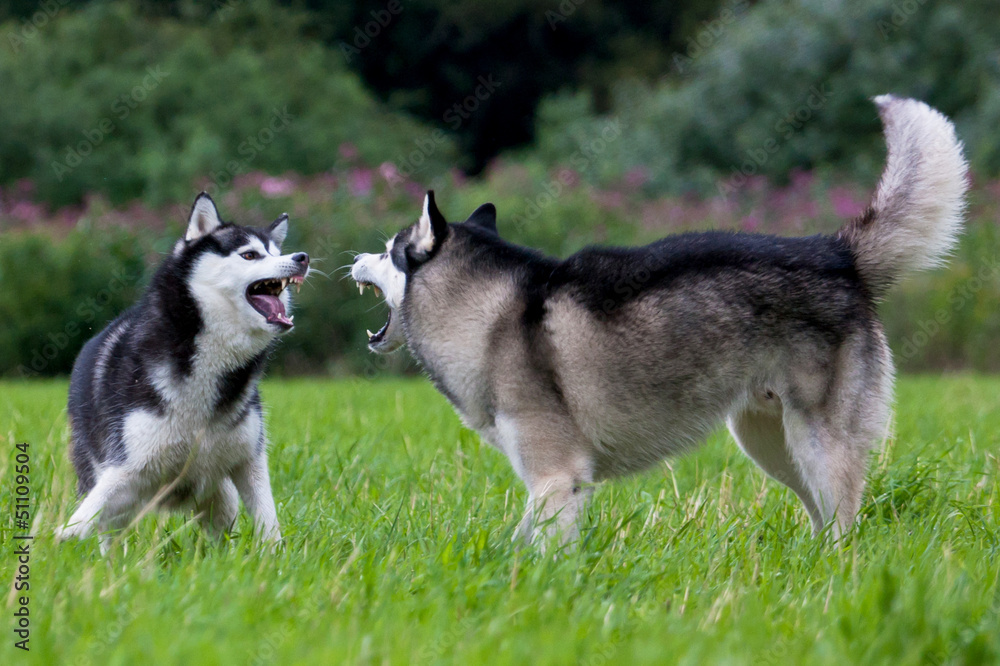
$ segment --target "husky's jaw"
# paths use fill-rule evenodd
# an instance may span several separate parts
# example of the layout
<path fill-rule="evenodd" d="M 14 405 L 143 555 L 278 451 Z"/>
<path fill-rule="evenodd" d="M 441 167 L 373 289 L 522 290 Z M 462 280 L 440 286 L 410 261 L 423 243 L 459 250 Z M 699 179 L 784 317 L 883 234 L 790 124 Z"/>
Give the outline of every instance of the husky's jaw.
<path fill-rule="evenodd" d="M 405 292 L 406 275 L 394 265 L 391 255 L 395 239 L 391 239 L 387 245 L 387 252 L 381 255 L 367 254 L 359 255 L 352 269 L 352 277 L 358 283 L 359 291 L 362 295 L 366 287 L 371 287 L 379 297 L 384 295 L 388 310 L 387 319 L 384 325 L 376 332 L 367 331 L 369 350 L 378 353 L 391 353 L 403 345 L 405 341 L 400 323 L 401 318 L 397 311 L 401 305 Z"/>
<path fill-rule="evenodd" d="M 396 308 L 389 305 L 386 322 L 377 332 L 366 331 L 368 338 L 368 346 L 371 351 L 378 353 L 390 353 L 402 346 L 403 342 L 397 322 L 393 317 Z M 378 297 L 382 295 L 380 287 L 372 282 L 361 280 L 358 283 L 360 293 L 363 294 L 366 287 L 372 287 Z"/>
<path fill-rule="evenodd" d="M 295 284 L 297 292 L 304 280 L 304 275 L 294 275 L 289 277 L 269 278 L 253 282 L 246 288 L 246 299 L 250 306 L 264 317 L 269 324 L 273 324 L 283 331 L 290 330 L 294 325 L 294 317 L 286 314 L 285 305 L 280 298 L 283 291 L 291 284 Z"/>
<path fill-rule="evenodd" d="M 391 353 L 403 345 L 405 341 L 403 337 L 398 315 L 393 317 L 397 310 L 390 302 L 387 295 L 386 301 L 388 308 L 386 322 L 378 331 L 374 332 L 367 330 L 369 350 L 378 353 Z M 383 290 L 375 283 L 368 280 L 358 279 L 359 292 L 363 294 L 366 287 L 371 287 L 379 297 L 383 295 Z"/>

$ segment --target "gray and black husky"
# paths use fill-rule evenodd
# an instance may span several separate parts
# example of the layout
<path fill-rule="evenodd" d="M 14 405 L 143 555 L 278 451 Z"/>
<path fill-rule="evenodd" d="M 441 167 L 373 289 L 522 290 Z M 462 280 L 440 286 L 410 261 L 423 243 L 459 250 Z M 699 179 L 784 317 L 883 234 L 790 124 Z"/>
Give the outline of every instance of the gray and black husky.
<path fill-rule="evenodd" d="M 71 455 L 78 477 L 78 491 L 84 500 L 58 535 L 85 538 L 96 530 L 102 533 L 102 550 L 106 550 L 108 530 L 126 525 L 145 506 L 154 502 L 170 508 L 195 508 L 213 531 L 225 531 L 234 522 L 241 498 L 262 539 L 281 539 L 270 485 L 262 409 L 257 386 L 276 336 L 293 328 L 288 285 L 300 286 L 307 274 L 309 258 L 305 253 L 281 254 L 289 223 L 284 214 L 264 230 L 221 222 L 213 200 L 204 192 L 194 201 L 186 233 L 154 275 L 144 298 L 85 345 L 74 366 L 67 405 L 72 432 Z"/>
<path fill-rule="evenodd" d="M 577 534 L 576 519 L 594 482 L 639 470 L 693 446 L 724 420 L 742 450 L 770 476 L 790 487 L 803 502 L 817 533 L 830 523 L 835 536 L 849 529 L 860 507 L 869 453 L 887 434 L 894 372 L 890 351 L 876 311 L 879 300 L 908 272 L 940 264 L 961 231 L 967 167 L 950 121 L 918 100 L 876 97 L 889 151 L 887 163 L 868 210 L 834 235 L 793 238 L 718 232 L 681 234 L 638 248 L 589 248 L 561 261 L 506 242 L 497 234 L 495 207 L 483 204 L 462 224 L 447 224 L 429 192 L 420 219 L 388 242 L 384 253 L 358 255 L 351 274 L 361 287 L 373 285 L 385 293 L 390 319 L 369 341 L 370 350 L 384 353 L 406 344 L 466 423 L 504 453 L 529 489 L 529 506 L 519 532 L 528 538 L 552 531 L 571 541 Z"/>

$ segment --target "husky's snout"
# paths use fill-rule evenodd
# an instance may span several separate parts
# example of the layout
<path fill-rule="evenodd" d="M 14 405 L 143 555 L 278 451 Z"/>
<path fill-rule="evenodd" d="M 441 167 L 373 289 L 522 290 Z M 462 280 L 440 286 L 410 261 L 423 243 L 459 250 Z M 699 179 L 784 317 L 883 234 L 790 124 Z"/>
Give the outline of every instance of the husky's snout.
<path fill-rule="evenodd" d="M 393 241 L 389 241 L 386 253 L 380 255 L 363 253 L 357 256 L 351 269 L 351 276 L 358 285 L 359 293 L 363 295 L 366 288 L 371 287 L 378 297 L 384 297 L 389 309 L 384 325 L 376 332 L 367 331 L 369 349 L 381 353 L 393 351 L 403 344 L 402 331 L 393 313 L 400 307 L 405 289 L 406 276 L 394 265 L 390 255 Z"/>

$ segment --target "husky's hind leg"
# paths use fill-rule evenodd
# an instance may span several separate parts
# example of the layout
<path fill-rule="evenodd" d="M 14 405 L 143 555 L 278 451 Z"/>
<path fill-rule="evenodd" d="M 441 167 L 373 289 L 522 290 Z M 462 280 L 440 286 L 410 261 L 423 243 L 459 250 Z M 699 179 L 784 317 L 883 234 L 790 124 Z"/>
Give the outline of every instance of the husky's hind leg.
<path fill-rule="evenodd" d="M 829 377 L 812 386 L 823 386 L 821 391 L 811 391 L 801 383 L 795 392 L 799 398 L 812 397 L 792 405 L 786 400 L 783 415 L 785 436 L 792 459 L 809 489 L 822 519 L 821 528 L 831 522 L 834 535 L 839 537 L 850 529 L 861 506 L 870 452 L 888 435 L 893 373 L 890 354 L 880 329 L 844 344 L 832 363 Z"/>
<path fill-rule="evenodd" d="M 239 505 L 238 493 L 234 482 L 229 478 L 224 478 L 218 485 L 214 494 L 201 503 L 199 507 L 200 522 L 215 536 L 220 537 L 230 530 L 237 517 Z"/>
<path fill-rule="evenodd" d="M 744 453 L 750 458 L 770 477 L 786 485 L 799 497 L 806 509 L 816 531 L 822 528 L 823 518 L 804 479 L 796 466 L 787 447 L 782 419 L 782 407 L 780 398 L 769 392 L 760 397 L 742 411 L 730 415 L 727 419 L 729 430 Z"/>
<path fill-rule="evenodd" d="M 860 507 L 864 489 L 869 447 L 862 441 L 847 442 L 835 436 L 823 419 L 812 417 L 795 410 L 786 409 L 784 421 L 785 430 L 793 457 L 807 485 L 819 512 L 820 522 L 814 521 L 814 531 L 818 533 L 823 527 L 832 522 L 833 533 L 838 538 L 849 530 Z"/>

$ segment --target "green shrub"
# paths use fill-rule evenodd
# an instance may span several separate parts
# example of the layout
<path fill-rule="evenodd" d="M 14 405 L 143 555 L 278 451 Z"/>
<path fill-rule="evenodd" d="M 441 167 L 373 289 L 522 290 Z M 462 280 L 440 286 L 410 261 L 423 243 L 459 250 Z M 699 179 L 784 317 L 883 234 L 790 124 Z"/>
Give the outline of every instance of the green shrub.
<path fill-rule="evenodd" d="M 625 81 L 618 88 L 609 115 L 625 126 L 620 139 L 609 144 L 590 180 L 608 184 L 640 169 L 649 191 L 729 194 L 745 182 L 747 173 L 783 181 L 793 169 L 829 168 L 857 179 L 875 179 L 884 158 L 878 119 L 869 97 L 888 92 L 923 99 L 954 119 L 976 173 L 995 176 L 1000 169 L 1000 70 L 996 63 L 995 40 L 1000 31 L 1000 15 L 990 0 L 846 0 L 842 2 L 763 0 L 729 24 L 689 61 L 684 75 L 669 77 L 655 86 Z M 548 165 L 565 163 L 566 156 L 582 142 L 594 139 L 607 119 L 593 116 L 591 98 L 585 93 L 566 94 L 551 97 L 539 112 L 539 161 Z"/>
<path fill-rule="evenodd" d="M 998 209 L 995 202 L 991 205 L 992 215 L 973 218 L 947 268 L 911 277 L 892 295 L 882 310 L 888 336 L 895 352 L 897 365 L 906 370 L 956 370 L 972 368 L 984 372 L 1000 372 L 1000 350 L 996 345 L 1000 337 L 1000 233 L 995 221 Z"/>
<path fill-rule="evenodd" d="M 133 235 L 121 230 L 106 230 L 96 235 L 83 227 L 56 242 L 46 234 L 6 233 L 0 243 L 0 297 L 0 319 L 6 323 L 0 328 L 0 375 L 30 376 L 68 373 L 77 354 L 84 343 L 136 300 L 145 278 L 146 253 Z"/>
<path fill-rule="evenodd" d="M 430 136 L 430 130 L 377 104 L 345 65 L 341 54 L 303 37 L 303 16 L 262 2 L 249 0 L 199 24 L 166 18 L 145 18 L 128 3 L 95 3 L 80 11 L 59 13 L 37 35 L 14 48 L 0 48 L 0 126 L 0 184 L 26 177 L 37 185 L 36 199 L 57 204 L 77 203 L 89 192 L 100 192 L 119 203 L 139 198 L 154 204 L 188 199 L 195 184 L 216 192 L 228 190 L 234 176 L 252 171 L 314 173 L 353 163 L 404 162 L 418 138 Z M 420 157 L 420 169 L 437 174 L 452 163 L 454 147 L 444 136 Z M 11 22 L 0 27 L 0 34 L 11 35 L 19 26 Z"/>

